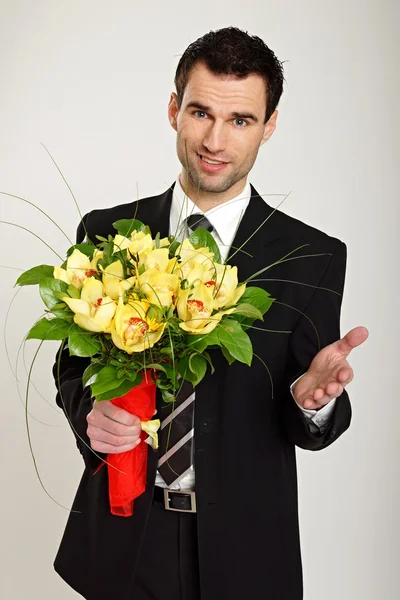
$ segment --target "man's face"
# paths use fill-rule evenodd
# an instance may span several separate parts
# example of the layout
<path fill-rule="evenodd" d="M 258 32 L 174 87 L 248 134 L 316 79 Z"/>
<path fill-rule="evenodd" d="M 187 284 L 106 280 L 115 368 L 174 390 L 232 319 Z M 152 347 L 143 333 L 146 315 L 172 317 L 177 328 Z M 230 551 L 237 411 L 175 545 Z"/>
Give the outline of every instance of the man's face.
<path fill-rule="evenodd" d="M 226 195 L 232 189 L 232 197 L 241 191 L 257 156 L 259 148 L 272 134 L 276 126 L 277 110 L 271 117 L 268 122 L 264 124 L 266 108 L 266 87 L 264 79 L 260 75 L 252 74 L 242 79 L 233 76 L 217 75 L 212 72 L 202 63 L 198 63 L 191 71 L 182 101 L 181 108 L 177 107 L 176 94 L 171 95 L 168 112 L 171 124 L 177 132 L 177 154 L 183 168 L 183 178 L 180 183 L 185 184 L 185 177 L 188 176 L 190 189 L 205 193 Z"/>

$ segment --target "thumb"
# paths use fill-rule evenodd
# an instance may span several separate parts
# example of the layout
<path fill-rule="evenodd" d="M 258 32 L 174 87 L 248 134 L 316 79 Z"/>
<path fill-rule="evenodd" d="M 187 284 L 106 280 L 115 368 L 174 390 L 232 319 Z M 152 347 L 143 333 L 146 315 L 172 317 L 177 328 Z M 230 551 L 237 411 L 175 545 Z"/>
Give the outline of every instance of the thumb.
<path fill-rule="evenodd" d="M 360 345 L 368 338 L 369 334 L 368 329 L 362 326 L 360 326 L 351 330 L 343 337 L 337 342 L 337 348 L 344 358 L 346 358 L 354 348 Z"/>

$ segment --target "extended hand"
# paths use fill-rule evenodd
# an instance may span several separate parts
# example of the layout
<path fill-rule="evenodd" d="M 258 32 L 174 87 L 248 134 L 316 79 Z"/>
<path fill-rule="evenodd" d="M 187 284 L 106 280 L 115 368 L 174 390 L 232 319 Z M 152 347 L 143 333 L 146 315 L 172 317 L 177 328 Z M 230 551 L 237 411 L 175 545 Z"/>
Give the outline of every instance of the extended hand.
<path fill-rule="evenodd" d="M 365 327 L 360 326 L 351 330 L 341 339 L 323 348 L 314 358 L 307 372 L 298 380 L 293 388 L 293 393 L 297 403 L 307 409 L 320 409 L 334 398 L 341 395 L 345 387 L 354 378 L 354 373 L 346 359 L 353 348 L 357 347 L 368 338 L 369 332 Z"/>

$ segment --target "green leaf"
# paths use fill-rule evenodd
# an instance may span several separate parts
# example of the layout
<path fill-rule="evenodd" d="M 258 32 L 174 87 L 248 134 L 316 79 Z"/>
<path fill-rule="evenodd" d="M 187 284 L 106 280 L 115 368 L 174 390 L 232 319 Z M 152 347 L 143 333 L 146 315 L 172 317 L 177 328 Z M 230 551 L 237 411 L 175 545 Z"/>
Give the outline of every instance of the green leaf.
<path fill-rule="evenodd" d="M 159 231 L 156 235 L 154 240 L 155 244 L 155 248 L 158 249 L 160 248 L 160 235 Z"/>
<path fill-rule="evenodd" d="M 128 379 L 121 381 L 116 379 L 116 386 L 117 386 L 105 392 L 96 395 L 96 401 L 100 401 L 111 400 L 115 398 L 118 398 L 123 396 L 136 386 L 133 382 Z"/>
<path fill-rule="evenodd" d="M 263 316 L 260 310 L 256 307 L 251 304 L 245 303 L 240 303 L 235 309 L 234 313 L 231 314 L 235 314 L 240 315 L 250 318 L 254 320 L 256 319 L 263 320 Z"/>
<path fill-rule="evenodd" d="M 49 312 L 55 316 L 62 319 L 71 324 L 73 323 L 73 312 L 65 305 L 62 309 L 53 307 L 53 309 Z"/>
<path fill-rule="evenodd" d="M 132 232 L 137 231 L 143 231 L 146 233 L 150 232 L 148 227 L 143 223 L 139 220 L 135 219 L 122 219 L 112 223 L 113 228 L 117 230 L 118 234 L 127 237 L 129 237 Z"/>
<path fill-rule="evenodd" d="M 214 328 L 209 334 L 201 335 L 194 335 L 188 334 L 187 339 L 187 345 L 191 348 L 201 353 L 209 346 L 220 346 L 221 344 L 218 335 L 217 328 Z"/>
<path fill-rule="evenodd" d="M 62 340 L 68 337 L 71 326 L 68 322 L 60 318 L 56 318 L 50 319 L 43 317 L 31 328 L 26 337 L 26 339 L 55 340 Z"/>
<path fill-rule="evenodd" d="M 96 377 L 99 372 L 103 367 L 104 366 L 98 363 L 91 363 L 85 370 L 82 377 L 82 381 L 83 387 L 87 387 L 86 386 L 91 384 L 95 381 Z"/>
<path fill-rule="evenodd" d="M 91 259 L 93 258 L 94 251 L 97 249 L 95 245 L 90 243 L 84 243 L 80 244 L 74 244 L 76 245 L 70 247 L 67 251 L 67 255 L 68 257 L 72 254 L 75 249 L 77 249 Z"/>
<path fill-rule="evenodd" d="M 68 295 L 72 298 L 76 299 L 80 299 L 80 293 L 78 289 L 74 286 L 73 285 L 69 285 L 67 289 Z M 56 297 L 60 297 L 59 295 Z"/>
<path fill-rule="evenodd" d="M 230 365 L 236 360 L 230 353 L 226 347 L 222 346 L 221 349 L 223 356 L 225 357 L 229 364 Z"/>
<path fill-rule="evenodd" d="M 97 373 L 95 381 L 91 384 L 92 394 L 97 397 L 97 395 L 115 388 L 119 386 L 121 382 L 117 381 L 117 377 L 118 369 L 110 365 L 104 367 Z"/>
<path fill-rule="evenodd" d="M 175 397 L 173 393 L 169 390 L 160 388 L 163 400 L 166 403 L 170 403 L 174 401 L 175 399 Z"/>
<path fill-rule="evenodd" d="M 59 301 L 60 298 L 55 295 L 63 292 L 67 295 L 68 284 L 58 279 L 48 277 L 43 279 L 39 283 L 39 289 L 40 295 L 45 305 L 49 309 L 55 308 Z"/>
<path fill-rule="evenodd" d="M 195 376 L 192 379 L 193 386 L 196 386 L 204 377 L 206 373 L 207 367 L 207 361 L 202 355 L 197 353 L 194 353 L 189 356 L 189 360 L 188 362 L 190 371 Z"/>
<path fill-rule="evenodd" d="M 229 352 L 233 358 L 250 366 L 252 361 L 253 351 L 251 342 L 249 337 L 243 330 L 240 324 L 236 321 L 232 319 L 222 319 L 222 320 L 218 328 L 218 335 L 221 343 Z"/>
<path fill-rule="evenodd" d="M 210 251 L 214 253 L 214 262 L 221 263 L 221 259 L 220 252 L 218 246 L 210 232 L 200 227 L 199 227 L 189 236 L 189 240 L 195 248 L 202 247 L 208 247 Z"/>
<path fill-rule="evenodd" d="M 275 299 L 271 297 L 269 293 L 263 289 L 255 286 L 249 286 L 251 287 L 246 287 L 245 291 L 239 300 L 239 304 L 250 304 L 258 309 L 263 314 L 268 311 Z"/>
<path fill-rule="evenodd" d="M 174 257 L 175 257 L 176 250 L 180 247 L 181 243 L 177 241 L 172 242 L 169 249 L 169 257 L 170 259 Z"/>
<path fill-rule="evenodd" d="M 210 356 L 208 352 L 202 352 L 202 355 L 207 361 L 210 366 L 212 375 L 215 371 L 215 369 Z M 224 348 L 222 345 L 221 349 L 224 350 Z"/>
<path fill-rule="evenodd" d="M 21 274 L 17 280 L 15 284 L 21 286 L 30 285 L 34 285 L 39 284 L 42 279 L 47 278 L 52 278 L 54 270 L 54 266 L 44 265 L 39 265 L 28 270 Z"/>
<path fill-rule="evenodd" d="M 100 352 L 101 350 L 101 345 L 97 338 L 91 332 L 86 332 L 78 326 L 70 333 L 68 343 L 69 351 L 70 355 L 85 357 L 90 357 Z"/>

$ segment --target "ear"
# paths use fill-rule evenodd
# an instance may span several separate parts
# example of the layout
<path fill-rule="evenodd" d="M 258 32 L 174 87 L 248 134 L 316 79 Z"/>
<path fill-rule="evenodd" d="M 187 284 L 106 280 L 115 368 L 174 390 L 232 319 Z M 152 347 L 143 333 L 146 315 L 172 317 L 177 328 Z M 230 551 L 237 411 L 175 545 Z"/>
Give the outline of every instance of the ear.
<path fill-rule="evenodd" d="M 272 135 L 276 128 L 276 122 L 278 114 L 278 109 L 277 111 L 276 109 L 267 122 L 264 127 L 264 131 L 260 146 L 264 144 Z"/>
<path fill-rule="evenodd" d="M 177 131 L 177 119 L 179 111 L 177 100 L 177 96 L 176 93 L 172 92 L 170 96 L 170 99 L 168 105 L 168 115 L 169 121 L 174 130 Z"/>

